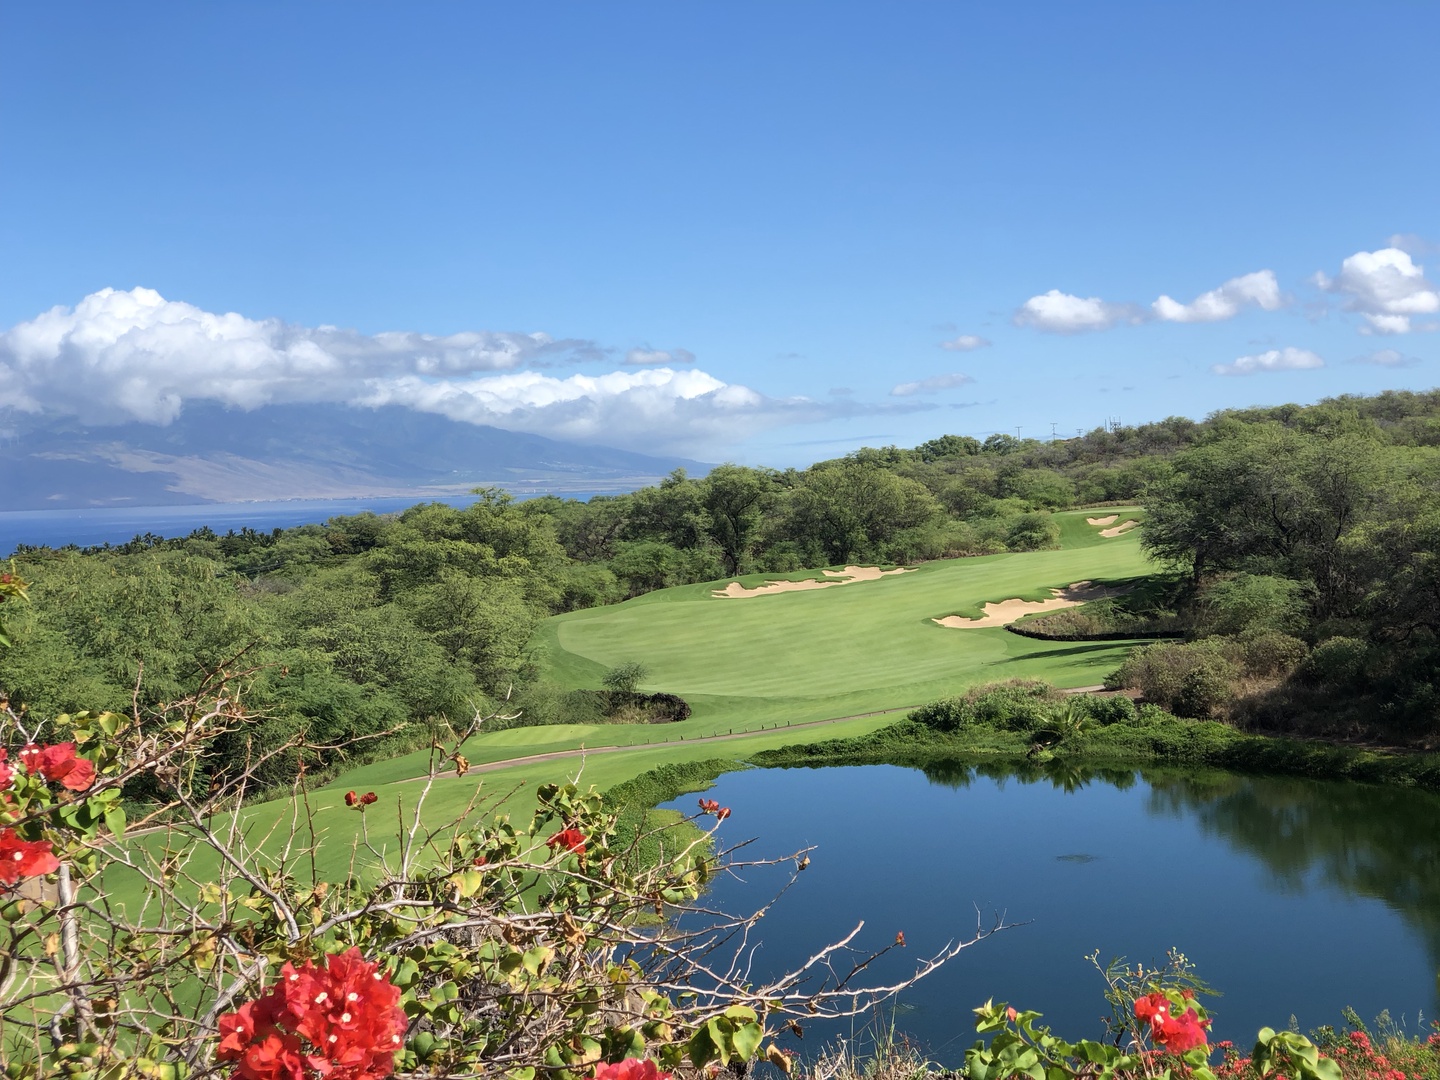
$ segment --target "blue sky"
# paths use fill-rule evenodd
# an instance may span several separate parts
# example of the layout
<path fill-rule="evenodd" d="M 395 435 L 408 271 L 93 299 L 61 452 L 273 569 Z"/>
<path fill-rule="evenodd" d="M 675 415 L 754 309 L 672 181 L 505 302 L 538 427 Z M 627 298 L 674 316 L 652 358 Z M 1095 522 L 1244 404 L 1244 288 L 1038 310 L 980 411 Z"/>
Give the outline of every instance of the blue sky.
<path fill-rule="evenodd" d="M 637 448 L 777 465 L 804 464 L 866 443 L 911 445 L 944 432 L 1041 434 L 1222 408 L 1434 384 L 1440 314 L 1440 120 L 1434 60 L 1440 5 L 1428 4 L 786 4 L 12 4 L 0 9 L 0 97 L 5 163 L 0 182 L 0 406 L 164 422 L 189 400 L 397 402 L 464 419 Z"/>

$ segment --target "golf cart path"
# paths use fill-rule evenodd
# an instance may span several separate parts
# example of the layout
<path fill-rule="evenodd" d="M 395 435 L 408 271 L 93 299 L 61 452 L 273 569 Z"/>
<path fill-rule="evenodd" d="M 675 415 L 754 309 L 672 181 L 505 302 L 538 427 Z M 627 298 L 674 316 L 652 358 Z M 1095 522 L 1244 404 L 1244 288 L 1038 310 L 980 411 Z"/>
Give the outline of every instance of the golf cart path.
<path fill-rule="evenodd" d="M 470 765 L 466 772 L 482 773 L 520 766 L 589 755 L 717 742 L 745 738 L 768 731 L 781 730 L 791 731 L 824 726 L 850 720 L 910 711 L 920 706 L 908 705 L 869 712 L 756 730 L 736 732 L 693 738 L 623 745 L 607 745 L 592 747 L 581 747 L 517 757 Z M 1096 693 L 1106 689 L 1102 684 L 1061 690 L 1066 694 Z M 454 777 L 458 774 L 454 769 L 435 774 L 435 779 Z M 424 781 L 432 777 L 421 775 L 400 782 Z"/>

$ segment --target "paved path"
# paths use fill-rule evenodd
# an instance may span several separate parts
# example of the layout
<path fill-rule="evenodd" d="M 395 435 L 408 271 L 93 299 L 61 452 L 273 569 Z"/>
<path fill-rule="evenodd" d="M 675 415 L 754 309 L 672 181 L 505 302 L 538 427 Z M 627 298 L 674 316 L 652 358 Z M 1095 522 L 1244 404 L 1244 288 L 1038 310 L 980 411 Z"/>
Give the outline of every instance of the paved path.
<path fill-rule="evenodd" d="M 701 737 L 624 745 L 606 745 L 595 747 L 581 747 L 518 757 L 471 765 L 468 772 L 482 773 L 513 767 L 590 755 L 637 750 L 642 750 L 734 740 L 778 730 L 793 731 L 830 725 L 850 720 L 910 711 L 920 706 L 909 705 L 881 710 L 789 725 Z M 1067 694 L 1093 693 L 1105 690 L 1103 684 L 1063 690 Z M 454 769 L 436 774 L 436 779 L 456 776 Z M 401 782 L 412 782 L 426 780 L 427 776 L 417 776 Z"/>

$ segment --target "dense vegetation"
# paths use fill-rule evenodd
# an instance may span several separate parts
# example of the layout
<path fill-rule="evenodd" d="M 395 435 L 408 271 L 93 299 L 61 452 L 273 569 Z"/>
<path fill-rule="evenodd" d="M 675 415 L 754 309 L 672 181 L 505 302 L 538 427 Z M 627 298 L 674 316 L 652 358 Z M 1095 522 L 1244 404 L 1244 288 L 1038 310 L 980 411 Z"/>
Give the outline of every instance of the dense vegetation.
<path fill-rule="evenodd" d="M 205 528 L 175 541 L 151 536 L 103 549 L 23 549 L 16 564 L 39 602 L 17 614 L 0 686 L 15 703 L 49 714 L 84 707 L 155 706 L 195 690 L 204 672 L 240 655 L 258 670 L 247 704 L 268 720 L 251 731 L 252 753 L 307 732 L 310 768 L 338 766 L 338 752 L 323 748 L 360 735 L 373 739 L 348 753 L 388 753 L 403 725 L 408 746 L 424 740 L 427 719 L 467 715 L 505 698 L 523 721 L 672 718 L 684 703 L 648 712 L 625 694 L 566 694 L 540 679 L 529 647 L 539 622 L 553 613 L 606 604 L 662 587 L 750 572 L 778 572 L 858 561 L 900 562 L 1056 546 L 1060 530 L 1049 512 L 1070 505 L 1141 499 L 1147 510 L 1142 543 L 1174 576 L 1170 587 L 1052 617 L 1065 637 L 1154 630 L 1188 636 L 1139 654 L 1115 678 L 1176 712 L 1284 729 L 1427 741 L 1440 722 L 1440 566 L 1440 392 L 1335 399 L 1313 406 L 1227 411 L 1199 423 L 1179 418 L 1052 441 L 946 436 L 909 449 L 867 449 L 799 471 L 720 466 L 699 480 L 678 472 L 654 488 L 582 502 L 551 497 L 518 503 L 493 490 L 465 510 L 425 503 L 392 518 L 362 514 L 293 529 L 216 535 Z M 293 776 L 294 761 L 275 756 L 267 782 Z"/>

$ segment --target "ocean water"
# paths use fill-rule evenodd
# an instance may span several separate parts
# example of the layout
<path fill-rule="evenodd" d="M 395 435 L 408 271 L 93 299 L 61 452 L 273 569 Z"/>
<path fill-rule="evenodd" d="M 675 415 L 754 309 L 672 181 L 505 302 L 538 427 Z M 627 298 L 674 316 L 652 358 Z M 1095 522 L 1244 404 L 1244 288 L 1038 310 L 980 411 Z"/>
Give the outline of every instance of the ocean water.
<path fill-rule="evenodd" d="M 420 502 L 439 501 L 461 508 L 475 502 L 474 495 L 429 498 L 417 496 L 323 500 L 297 500 L 148 507 L 9 511 L 0 513 L 0 556 L 8 557 L 19 544 L 58 547 L 74 544 L 82 547 L 123 543 L 147 533 L 169 538 L 183 536 L 206 525 L 219 534 L 248 527 L 261 532 L 323 522 L 329 518 L 366 512 L 397 513 Z M 587 500 L 594 492 L 552 492 L 560 497 Z M 520 500 L 537 496 L 517 493 L 515 497 Z"/>

